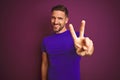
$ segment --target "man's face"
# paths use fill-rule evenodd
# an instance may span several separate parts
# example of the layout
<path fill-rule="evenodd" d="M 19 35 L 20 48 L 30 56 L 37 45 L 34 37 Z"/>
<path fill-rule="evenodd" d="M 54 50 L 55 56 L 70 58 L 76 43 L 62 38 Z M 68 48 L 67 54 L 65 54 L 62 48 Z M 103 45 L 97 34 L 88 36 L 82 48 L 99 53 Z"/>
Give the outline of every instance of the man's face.
<path fill-rule="evenodd" d="M 53 31 L 57 33 L 59 33 L 65 30 L 63 29 L 66 29 L 65 26 L 68 21 L 68 17 L 66 17 L 65 12 L 59 10 L 55 10 L 52 12 L 51 19 L 51 23 L 53 27 Z"/>

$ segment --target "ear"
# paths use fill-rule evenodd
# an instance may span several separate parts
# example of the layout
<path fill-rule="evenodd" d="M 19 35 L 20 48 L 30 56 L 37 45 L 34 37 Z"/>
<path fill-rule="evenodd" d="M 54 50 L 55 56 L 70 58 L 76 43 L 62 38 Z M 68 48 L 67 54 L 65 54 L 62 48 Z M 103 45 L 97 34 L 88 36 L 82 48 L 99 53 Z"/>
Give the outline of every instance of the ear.
<path fill-rule="evenodd" d="M 65 23 L 67 24 L 69 20 L 69 18 L 67 16 L 66 19 Z"/>

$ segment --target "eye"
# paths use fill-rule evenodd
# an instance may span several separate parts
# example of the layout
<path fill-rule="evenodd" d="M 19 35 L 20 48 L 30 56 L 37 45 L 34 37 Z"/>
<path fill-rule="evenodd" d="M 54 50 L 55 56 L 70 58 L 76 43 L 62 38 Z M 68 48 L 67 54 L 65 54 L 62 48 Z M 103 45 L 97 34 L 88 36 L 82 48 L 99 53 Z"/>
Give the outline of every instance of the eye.
<path fill-rule="evenodd" d="M 62 17 L 58 17 L 59 20 L 63 20 L 63 18 Z"/>
<path fill-rule="evenodd" d="M 55 19 L 56 18 L 52 16 L 51 19 Z"/>

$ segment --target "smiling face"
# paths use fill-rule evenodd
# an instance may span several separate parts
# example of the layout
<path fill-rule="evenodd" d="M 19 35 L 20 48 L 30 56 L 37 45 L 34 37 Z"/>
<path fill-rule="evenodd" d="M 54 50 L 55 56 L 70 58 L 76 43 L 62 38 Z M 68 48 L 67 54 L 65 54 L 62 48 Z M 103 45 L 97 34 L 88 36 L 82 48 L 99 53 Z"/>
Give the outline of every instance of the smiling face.
<path fill-rule="evenodd" d="M 53 27 L 52 27 L 54 32 L 57 33 L 61 33 L 65 31 L 66 31 L 66 29 L 65 25 L 67 24 L 68 20 L 68 18 L 65 14 L 65 12 L 59 10 L 55 10 L 52 12 L 51 19 L 51 23 Z"/>

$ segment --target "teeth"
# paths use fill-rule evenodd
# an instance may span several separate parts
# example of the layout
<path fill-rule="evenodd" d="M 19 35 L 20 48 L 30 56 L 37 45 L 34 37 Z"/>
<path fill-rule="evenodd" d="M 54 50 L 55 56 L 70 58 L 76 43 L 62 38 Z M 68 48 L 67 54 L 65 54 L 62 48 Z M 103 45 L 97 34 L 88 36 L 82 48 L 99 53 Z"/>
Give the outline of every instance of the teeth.
<path fill-rule="evenodd" d="M 60 25 L 54 25 L 54 27 L 58 27 Z"/>

